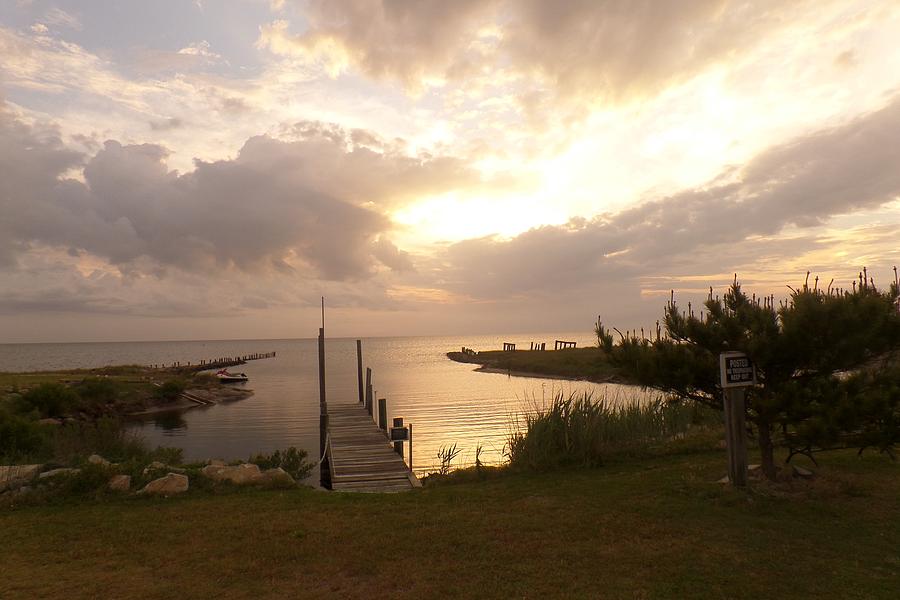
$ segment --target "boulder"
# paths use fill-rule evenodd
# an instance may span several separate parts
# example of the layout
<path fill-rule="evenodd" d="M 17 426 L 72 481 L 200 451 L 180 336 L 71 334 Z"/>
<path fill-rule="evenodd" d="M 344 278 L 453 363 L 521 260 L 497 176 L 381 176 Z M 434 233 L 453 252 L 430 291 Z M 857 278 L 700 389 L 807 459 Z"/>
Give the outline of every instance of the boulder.
<path fill-rule="evenodd" d="M 210 459 L 207 461 L 207 465 L 211 466 L 222 467 L 226 466 L 226 462 L 224 460 L 218 459 Z"/>
<path fill-rule="evenodd" d="M 814 477 L 814 473 L 810 470 L 796 465 L 792 465 L 792 470 L 794 475 L 799 477 L 806 478 L 810 478 Z"/>
<path fill-rule="evenodd" d="M 115 475 L 109 480 L 108 485 L 109 489 L 114 491 L 125 492 L 130 491 L 131 477 L 127 475 Z"/>
<path fill-rule="evenodd" d="M 141 493 L 162 495 L 167 496 L 186 492 L 189 487 L 189 481 L 187 476 L 174 473 L 170 473 L 165 476 L 154 480 L 148 483 L 140 492 Z"/>
<path fill-rule="evenodd" d="M 254 464 L 248 464 L 246 463 L 234 466 L 226 466 L 206 465 L 201 471 L 205 476 L 215 481 L 229 481 L 238 485 L 245 485 L 259 483 L 263 481 L 263 476 L 258 466 Z"/>
<path fill-rule="evenodd" d="M 91 464 L 98 465 L 106 467 L 110 466 L 110 462 L 105 459 L 97 454 L 93 454 L 88 457 L 87 461 Z"/>
<path fill-rule="evenodd" d="M 279 467 L 262 471 L 263 484 L 274 487 L 288 487 L 296 484 L 294 478 L 280 467 Z"/>
<path fill-rule="evenodd" d="M 81 472 L 81 469 L 75 468 L 58 468 L 56 469 L 52 469 L 44 472 L 39 475 L 39 479 L 42 480 L 64 475 L 75 475 Z"/>
<path fill-rule="evenodd" d="M 43 466 L 39 464 L 32 464 L 28 465 L 20 465 L 0 466 L 0 492 L 10 489 L 15 489 L 32 481 L 40 472 Z"/>

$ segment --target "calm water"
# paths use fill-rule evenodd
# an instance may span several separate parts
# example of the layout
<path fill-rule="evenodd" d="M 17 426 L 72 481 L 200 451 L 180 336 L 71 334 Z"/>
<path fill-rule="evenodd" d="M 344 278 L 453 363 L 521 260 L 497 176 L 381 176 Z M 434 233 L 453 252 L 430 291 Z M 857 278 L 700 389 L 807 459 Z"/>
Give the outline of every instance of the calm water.
<path fill-rule="evenodd" d="M 17 371 L 93 367 L 108 365 L 184 362 L 226 356 L 276 351 L 277 358 L 251 362 L 236 369 L 247 373 L 253 397 L 225 404 L 159 415 L 134 425 L 134 429 L 152 445 L 181 447 L 187 459 L 223 458 L 228 459 L 246 458 L 253 453 L 294 446 L 305 448 L 312 458 L 318 452 L 318 391 L 316 339 L 294 340 L 268 340 L 0 345 L 0 364 L 5 371 Z M 377 338 L 363 339 L 364 366 L 373 368 L 373 384 L 378 396 L 388 398 L 388 418 L 400 416 L 413 425 L 414 466 L 417 472 L 429 471 L 439 463 L 436 456 L 441 446 L 456 444 L 461 451 L 453 466 L 473 463 L 475 448 L 480 444 L 484 448 L 482 460 L 489 463 L 502 461 L 504 444 L 519 415 L 558 393 L 589 391 L 622 399 L 644 397 L 644 391 L 628 386 L 521 377 L 474 372 L 474 365 L 456 363 L 446 358 L 445 353 L 466 346 L 480 350 L 499 349 L 505 340 L 527 348 L 530 341 L 576 340 L 580 346 L 596 343 L 590 336 L 558 333 L 496 336 Z M 327 394 L 328 403 L 357 403 L 356 351 L 354 339 L 328 339 L 326 348 Z"/>

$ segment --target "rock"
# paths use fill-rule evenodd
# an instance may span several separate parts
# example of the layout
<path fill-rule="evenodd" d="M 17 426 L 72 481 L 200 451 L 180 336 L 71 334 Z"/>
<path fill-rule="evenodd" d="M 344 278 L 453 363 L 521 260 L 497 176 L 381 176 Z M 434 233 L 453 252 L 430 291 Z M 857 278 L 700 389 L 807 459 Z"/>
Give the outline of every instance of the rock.
<path fill-rule="evenodd" d="M 759 464 L 751 464 L 749 465 L 748 466 L 748 471 L 751 472 L 759 470 L 762 466 Z"/>
<path fill-rule="evenodd" d="M 799 477 L 806 478 L 810 478 L 814 477 L 814 473 L 812 471 L 802 467 L 794 465 L 792 465 L 792 470 L 794 475 Z"/>
<path fill-rule="evenodd" d="M 226 462 L 220 459 L 210 459 L 207 461 L 207 465 L 211 466 L 222 467 L 226 466 Z"/>
<path fill-rule="evenodd" d="M 141 493 L 162 495 L 167 496 L 186 492 L 189 487 L 189 481 L 187 476 L 174 473 L 170 473 L 163 477 L 150 482 L 139 492 Z"/>
<path fill-rule="evenodd" d="M 148 466 L 143 469 L 143 474 L 147 475 L 153 471 L 159 471 L 166 470 L 167 466 L 165 464 L 158 461 L 152 461 Z"/>
<path fill-rule="evenodd" d="M 254 464 L 245 464 L 247 463 L 234 466 L 224 466 L 206 465 L 201 471 L 205 476 L 216 481 L 229 481 L 238 485 L 243 485 L 259 483 L 263 481 L 263 476 L 258 466 Z"/>
<path fill-rule="evenodd" d="M 40 464 L 32 464 L 28 465 L 20 465 L 0 466 L 0 492 L 9 489 L 15 489 L 32 481 L 40 472 L 43 466 Z"/>
<path fill-rule="evenodd" d="M 131 481 L 131 477 L 127 475 L 115 475 L 109 480 L 108 485 L 109 489 L 115 491 L 126 492 L 130 490 Z"/>
<path fill-rule="evenodd" d="M 262 472 L 263 483 L 270 486 L 277 487 L 285 487 L 294 486 L 296 483 L 292 476 L 281 468 L 277 467 Z"/>
<path fill-rule="evenodd" d="M 158 461 L 154 461 L 144 468 L 143 473 L 145 476 L 155 471 L 165 471 L 179 473 L 183 474 L 187 471 L 182 468 L 176 467 L 162 463 Z"/>
<path fill-rule="evenodd" d="M 98 465 L 106 467 L 110 466 L 110 462 L 105 459 L 97 454 L 93 454 L 88 457 L 87 461 L 91 464 Z"/>
<path fill-rule="evenodd" d="M 39 480 L 43 480 L 63 475 L 75 475 L 81 472 L 81 469 L 73 468 L 58 468 L 56 469 L 52 469 L 44 472 L 39 475 Z"/>
<path fill-rule="evenodd" d="M 727 475 L 718 480 L 717 483 L 722 484 L 726 484 L 730 483 L 730 480 L 728 476 Z"/>

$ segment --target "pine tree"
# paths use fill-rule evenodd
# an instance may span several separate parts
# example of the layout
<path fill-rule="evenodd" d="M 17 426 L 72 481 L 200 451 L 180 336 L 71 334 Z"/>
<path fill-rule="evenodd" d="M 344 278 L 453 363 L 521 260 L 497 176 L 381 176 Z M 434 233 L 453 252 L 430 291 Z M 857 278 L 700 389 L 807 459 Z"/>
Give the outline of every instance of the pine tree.
<path fill-rule="evenodd" d="M 748 389 L 748 419 L 755 431 L 765 475 L 775 478 L 773 432 L 782 431 L 811 446 L 826 446 L 846 437 L 859 446 L 888 450 L 900 440 L 900 369 L 897 355 L 900 350 L 900 284 L 895 267 L 895 280 L 886 291 L 879 290 L 864 269 L 850 290 L 818 287 L 818 279 L 792 291 L 790 298 L 776 306 L 774 297 L 747 296 L 736 279 L 721 299 L 710 292 L 703 311 L 696 315 L 690 303 L 685 311 L 676 304 L 674 294 L 666 305 L 664 323 L 667 336 L 653 341 L 624 333 L 610 356 L 624 374 L 640 384 L 661 389 L 682 400 L 691 400 L 722 410 L 722 393 L 718 379 L 718 355 L 728 349 L 746 352 L 757 367 L 758 385 Z"/>

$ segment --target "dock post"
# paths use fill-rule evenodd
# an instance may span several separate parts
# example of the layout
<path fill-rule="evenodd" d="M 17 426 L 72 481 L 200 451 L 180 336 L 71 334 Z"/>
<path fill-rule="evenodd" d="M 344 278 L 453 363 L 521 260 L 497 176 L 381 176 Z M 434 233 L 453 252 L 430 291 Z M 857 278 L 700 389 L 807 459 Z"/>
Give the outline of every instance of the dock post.
<path fill-rule="evenodd" d="M 319 331 L 318 345 L 320 413 L 320 446 L 319 457 L 325 457 L 327 446 L 328 416 L 327 408 L 325 384 L 325 352 L 324 325 Z M 329 487 L 331 483 L 331 477 L 329 465 L 327 460 L 323 460 L 320 465 L 320 484 L 324 487 Z"/>
<path fill-rule="evenodd" d="M 394 444 L 394 449 L 396 453 L 403 457 L 403 441 L 395 441 Z M 403 417 L 397 417 L 393 419 L 393 427 L 403 427 Z"/>
<path fill-rule="evenodd" d="M 366 368 L 366 387 L 365 406 L 368 413 L 371 417 L 373 411 L 372 408 L 373 397 L 372 382 L 371 384 L 372 376 L 372 372 L 371 368 Z"/>
<path fill-rule="evenodd" d="M 382 430 L 387 431 L 387 407 L 385 398 L 378 398 L 378 425 Z"/>
<path fill-rule="evenodd" d="M 357 359 L 358 391 L 358 398 L 360 403 L 364 403 L 363 375 L 362 366 L 362 359 L 361 340 L 356 339 Z"/>
<path fill-rule="evenodd" d="M 409 434 L 409 468 L 412 473 L 413 471 L 413 431 L 412 424 L 410 423 L 408 424 Z"/>

